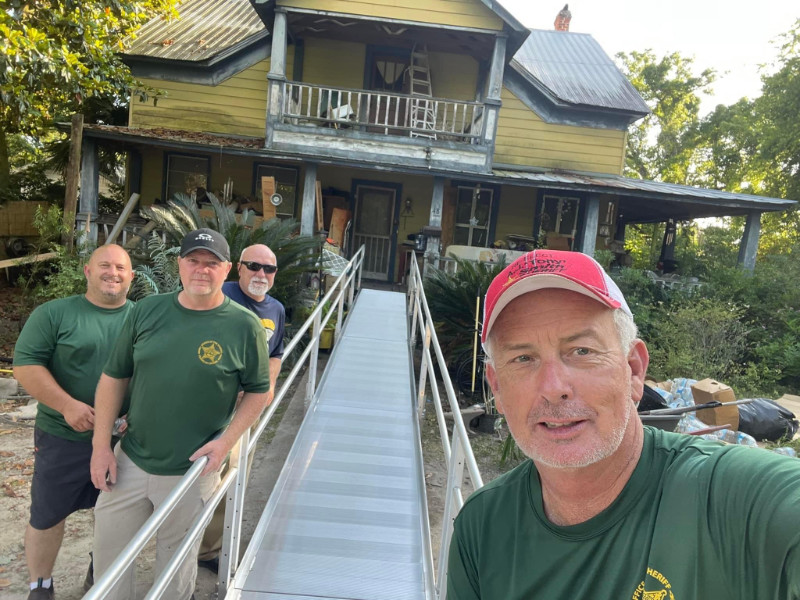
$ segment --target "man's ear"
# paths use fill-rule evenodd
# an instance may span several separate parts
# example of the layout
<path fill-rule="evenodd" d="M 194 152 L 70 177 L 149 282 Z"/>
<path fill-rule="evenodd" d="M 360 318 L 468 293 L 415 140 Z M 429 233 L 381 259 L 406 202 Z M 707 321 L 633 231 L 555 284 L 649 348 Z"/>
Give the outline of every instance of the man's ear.
<path fill-rule="evenodd" d="M 633 401 L 638 403 L 641 399 L 643 395 L 645 377 L 647 368 L 649 364 L 649 353 L 645 344 L 641 339 L 636 339 L 633 344 L 628 354 L 627 362 L 631 370 L 631 397 Z"/>
<path fill-rule="evenodd" d="M 484 369 L 485 375 L 494 396 L 496 410 L 501 414 L 504 414 L 504 411 L 500 394 L 499 383 L 497 374 L 491 362 L 487 362 Z"/>

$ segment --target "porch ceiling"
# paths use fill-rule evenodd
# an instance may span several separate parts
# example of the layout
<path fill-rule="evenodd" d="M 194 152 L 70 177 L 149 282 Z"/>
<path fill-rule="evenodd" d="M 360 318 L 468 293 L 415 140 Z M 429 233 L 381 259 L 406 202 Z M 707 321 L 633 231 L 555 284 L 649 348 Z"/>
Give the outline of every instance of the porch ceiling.
<path fill-rule="evenodd" d="M 446 52 L 470 55 L 479 60 L 491 55 L 494 45 L 494 37 L 488 33 L 484 34 L 473 31 L 443 28 L 410 23 L 372 20 L 360 18 L 349 18 L 333 14 L 328 15 L 297 12 L 288 12 L 288 32 L 291 38 L 320 37 L 352 42 L 354 40 L 368 44 L 383 46 L 396 46 L 400 48 L 407 48 L 409 52 L 414 45 L 426 45 L 429 52 Z"/>

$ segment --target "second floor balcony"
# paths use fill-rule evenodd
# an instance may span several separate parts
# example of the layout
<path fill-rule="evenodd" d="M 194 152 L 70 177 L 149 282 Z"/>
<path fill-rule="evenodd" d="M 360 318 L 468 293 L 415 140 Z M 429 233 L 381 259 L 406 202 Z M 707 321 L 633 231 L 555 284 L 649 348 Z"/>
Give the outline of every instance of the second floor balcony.
<path fill-rule="evenodd" d="M 271 89 L 280 96 L 275 103 L 277 115 L 268 129 L 267 146 L 279 150 L 319 156 L 327 156 L 413 167 L 433 167 L 470 172 L 481 172 L 487 169 L 491 145 L 486 142 L 486 105 L 482 103 L 371 90 L 330 87 L 285 80 Z"/>

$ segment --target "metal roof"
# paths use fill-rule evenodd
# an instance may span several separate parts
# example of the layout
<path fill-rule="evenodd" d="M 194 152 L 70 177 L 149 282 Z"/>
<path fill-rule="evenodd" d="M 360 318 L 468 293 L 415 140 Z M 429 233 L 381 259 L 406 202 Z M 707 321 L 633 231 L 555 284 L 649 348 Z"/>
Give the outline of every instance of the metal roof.
<path fill-rule="evenodd" d="M 631 221 L 653 221 L 662 220 L 663 214 L 683 219 L 711 216 L 746 214 L 748 210 L 769 211 L 784 211 L 797 203 L 793 200 L 725 191 L 604 174 L 556 170 L 524 171 L 505 169 L 493 169 L 493 176 L 505 183 L 526 183 L 533 186 L 617 195 L 622 199 L 626 199 L 626 216 Z M 675 204 L 685 204 L 683 208 L 677 209 Z"/>
<path fill-rule="evenodd" d="M 206 61 L 237 47 L 242 42 L 257 35 L 266 36 L 268 32 L 249 0 L 186 0 L 179 5 L 178 10 L 181 18 L 168 21 L 160 17 L 154 18 L 139 30 L 139 34 L 124 53 L 125 55 L 197 62 Z"/>
<path fill-rule="evenodd" d="M 512 64 L 533 83 L 552 95 L 555 100 L 574 105 L 599 107 L 645 114 L 649 113 L 650 109 L 632 85 L 591 35 L 551 30 L 531 30 L 527 39 L 512 59 Z"/>

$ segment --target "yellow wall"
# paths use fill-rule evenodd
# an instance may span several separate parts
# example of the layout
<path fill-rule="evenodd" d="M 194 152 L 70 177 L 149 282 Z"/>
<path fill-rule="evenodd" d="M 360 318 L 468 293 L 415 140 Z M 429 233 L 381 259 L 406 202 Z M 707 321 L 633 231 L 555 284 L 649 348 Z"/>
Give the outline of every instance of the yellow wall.
<path fill-rule="evenodd" d="M 143 78 L 143 83 L 167 93 L 156 101 L 151 99 L 144 103 L 135 98 L 131 101 L 129 124 L 135 128 L 164 128 L 261 137 L 265 135 L 267 83 L 266 77 L 271 62 L 266 59 L 244 70 L 215 86 Z M 287 53 L 287 74 L 292 72 L 294 49 L 291 45 Z"/>
<path fill-rule="evenodd" d="M 624 165 L 625 131 L 571 126 L 546 123 L 505 87 L 502 94 L 502 107 L 500 111 L 494 161 L 498 163 L 599 172 L 613 174 L 621 174 Z"/>
<path fill-rule="evenodd" d="M 363 86 L 366 45 L 362 43 L 349 42 L 320 38 L 309 38 L 305 39 L 305 46 L 303 64 L 303 82 L 334 87 L 361 89 Z M 287 74 L 290 78 L 292 71 L 287 69 Z"/>
<path fill-rule="evenodd" d="M 386 18 L 437 24 L 497 30 L 502 30 L 503 22 L 496 14 L 478 0 L 394 0 L 390 2 L 378 0 L 279 0 L 278 6 L 326 11 L 337 13 L 353 14 L 373 17 Z"/>
<path fill-rule="evenodd" d="M 432 92 L 434 96 L 442 98 L 471 101 L 475 99 L 478 73 L 478 62 L 470 56 L 447 53 L 430 53 L 429 58 Z"/>

